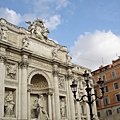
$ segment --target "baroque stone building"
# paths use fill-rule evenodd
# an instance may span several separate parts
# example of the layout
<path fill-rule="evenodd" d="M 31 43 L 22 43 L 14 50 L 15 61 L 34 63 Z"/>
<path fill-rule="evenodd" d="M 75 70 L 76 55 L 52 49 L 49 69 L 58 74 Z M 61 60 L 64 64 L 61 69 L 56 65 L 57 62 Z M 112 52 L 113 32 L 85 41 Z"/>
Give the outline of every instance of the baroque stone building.
<path fill-rule="evenodd" d="M 28 21 L 27 24 L 29 24 L 28 31 L 24 28 L 16 26 L 12 24 L 1 18 L 0 21 L 0 109 L 0 120 L 90 120 L 89 113 L 89 108 L 87 104 L 82 102 L 78 103 L 75 102 L 73 96 L 70 86 L 73 79 L 77 80 L 78 86 L 78 91 L 77 96 L 82 96 L 85 92 L 85 84 L 82 75 L 86 69 L 89 73 L 91 71 L 84 67 L 71 63 L 71 57 L 66 47 L 58 44 L 48 38 L 49 30 L 44 26 L 44 22 L 40 19 L 38 19 L 33 22 Z M 93 108 L 94 118 L 97 120 L 96 106 L 97 105 L 93 104 Z M 92 79 L 90 81 L 91 88 L 93 86 Z"/>

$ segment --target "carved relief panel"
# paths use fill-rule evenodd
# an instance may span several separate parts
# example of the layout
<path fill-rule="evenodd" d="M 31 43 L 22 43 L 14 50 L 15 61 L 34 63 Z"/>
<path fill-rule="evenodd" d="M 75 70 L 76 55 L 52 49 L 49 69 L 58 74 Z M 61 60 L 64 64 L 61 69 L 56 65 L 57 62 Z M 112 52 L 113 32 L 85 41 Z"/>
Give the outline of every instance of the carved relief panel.
<path fill-rule="evenodd" d="M 13 118 L 17 115 L 15 115 L 16 113 L 15 114 L 16 108 L 16 90 L 14 89 L 6 88 L 5 91 L 4 106 L 4 117 L 8 117 Z"/>
<path fill-rule="evenodd" d="M 11 62 L 7 62 L 6 65 L 6 78 L 11 79 L 16 79 L 17 77 L 17 64 Z"/>
<path fill-rule="evenodd" d="M 58 81 L 58 85 L 59 89 L 65 90 L 65 76 L 63 76 L 59 75 Z"/>

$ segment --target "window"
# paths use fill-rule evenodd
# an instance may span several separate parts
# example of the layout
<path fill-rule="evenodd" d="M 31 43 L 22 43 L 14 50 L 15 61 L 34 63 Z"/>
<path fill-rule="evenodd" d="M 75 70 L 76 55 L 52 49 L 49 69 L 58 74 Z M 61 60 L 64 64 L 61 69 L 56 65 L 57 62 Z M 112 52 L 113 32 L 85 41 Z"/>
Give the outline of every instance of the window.
<path fill-rule="evenodd" d="M 104 105 L 108 105 L 110 103 L 109 100 L 108 96 L 107 95 L 105 98 L 104 96 Z"/>
<path fill-rule="evenodd" d="M 107 110 L 106 113 L 107 116 L 112 115 L 112 110 Z"/>
<path fill-rule="evenodd" d="M 118 89 L 119 87 L 118 86 L 118 82 L 115 82 L 114 85 L 114 89 Z"/>
<path fill-rule="evenodd" d="M 98 117 L 100 117 L 100 112 L 97 112 Z"/>
<path fill-rule="evenodd" d="M 118 93 L 119 94 L 115 94 L 115 102 L 119 102 L 120 100 L 120 94 Z"/>
<path fill-rule="evenodd" d="M 103 81 L 106 81 L 106 76 L 104 74 L 102 77 Z"/>
<path fill-rule="evenodd" d="M 116 76 L 116 75 L 115 71 L 112 71 L 112 78 L 115 78 Z"/>
<path fill-rule="evenodd" d="M 104 92 L 108 92 L 108 86 L 104 86 Z"/>
<path fill-rule="evenodd" d="M 117 113 L 120 113 L 120 107 L 118 108 L 117 109 Z"/>

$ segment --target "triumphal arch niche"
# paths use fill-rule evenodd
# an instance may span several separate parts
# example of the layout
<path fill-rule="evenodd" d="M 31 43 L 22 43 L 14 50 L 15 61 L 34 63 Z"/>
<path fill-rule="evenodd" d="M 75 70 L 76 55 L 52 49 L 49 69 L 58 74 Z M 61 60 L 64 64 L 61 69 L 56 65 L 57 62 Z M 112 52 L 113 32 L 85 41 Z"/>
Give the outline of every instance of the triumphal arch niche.
<path fill-rule="evenodd" d="M 42 19 L 38 19 L 31 22 L 27 20 L 28 29 L 16 26 L 12 24 L 1 18 L 0 21 L 0 109 L 0 120 L 76 120 L 74 119 L 83 120 L 89 120 L 89 111 L 88 107 L 85 103 L 81 103 L 77 104 L 74 100 L 71 90 L 70 86 L 73 79 L 78 83 L 78 91 L 77 96 L 80 96 L 85 93 L 84 87 L 85 85 L 82 75 L 85 70 L 88 70 L 90 73 L 90 70 L 84 67 L 75 64 L 71 62 L 71 57 L 66 47 L 56 43 L 52 40 L 48 38 L 49 30 L 46 28 Z M 96 118 L 96 109 L 94 106 L 94 115 Z M 90 84 L 92 87 L 92 80 Z"/>

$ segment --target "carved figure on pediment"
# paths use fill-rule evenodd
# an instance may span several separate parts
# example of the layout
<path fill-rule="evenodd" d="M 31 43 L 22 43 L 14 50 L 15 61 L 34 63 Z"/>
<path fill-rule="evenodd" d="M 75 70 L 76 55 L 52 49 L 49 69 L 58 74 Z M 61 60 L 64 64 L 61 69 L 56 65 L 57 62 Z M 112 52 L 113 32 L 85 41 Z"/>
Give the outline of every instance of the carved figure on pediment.
<path fill-rule="evenodd" d="M 58 51 L 60 50 L 60 46 L 59 45 L 55 45 L 57 46 L 53 49 L 52 54 L 52 55 L 54 59 L 58 59 Z"/>
<path fill-rule="evenodd" d="M 13 100 L 13 92 L 11 91 L 10 90 L 8 94 L 5 98 L 5 102 L 4 106 L 5 108 L 5 112 L 4 110 L 5 117 L 15 117 L 14 106 L 15 108 L 15 102 Z"/>
<path fill-rule="evenodd" d="M 47 40 L 48 39 L 48 35 L 49 31 L 46 27 L 45 29 L 44 23 L 42 19 L 39 19 L 35 20 L 35 21 L 31 23 L 30 21 L 26 22 L 26 23 L 30 25 L 28 28 L 28 31 L 32 33 L 31 34 L 42 40 L 44 39 Z"/>
<path fill-rule="evenodd" d="M 33 108 L 31 110 L 31 120 L 36 120 L 34 119 L 39 120 L 50 120 L 46 111 L 44 108 L 43 100 L 44 101 L 43 95 L 39 95 L 39 97 L 35 100 L 33 104 Z"/>
<path fill-rule="evenodd" d="M 26 23 L 30 25 L 28 28 L 28 31 L 31 32 L 32 36 L 34 34 L 35 30 L 35 26 L 34 22 L 27 21 Z"/>
<path fill-rule="evenodd" d="M 17 71 L 16 69 L 16 65 L 8 64 L 6 65 L 7 75 L 7 76 L 13 79 L 15 79 Z"/>
<path fill-rule="evenodd" d="M 25 35 L 22 42 L 23 42 L 23 46 L 21 47 L 26 48 L 27 48 L 29 44 L 29 39 L 27 35 Z"/>
<path fill-rule="evenodd" d="M 67 62 L 67 64 L 70 64 L 72 57 L 71 58 L 69 51 L 66 56 Z"/>
<path fill-rule="evenodd" d="M 0 30 L 0 37 L 1 39 L 5 39 L 6 40 L 7 33 L 5 33 L 9 30 L 8 29 L 5 25 L 1 25 Z"/>
<path fill-rule="evenodd" d="M 60 109 L 61 117 L 65 117 L 66 107 L 65 98 L 61 98 L 60 101 Z"/>

